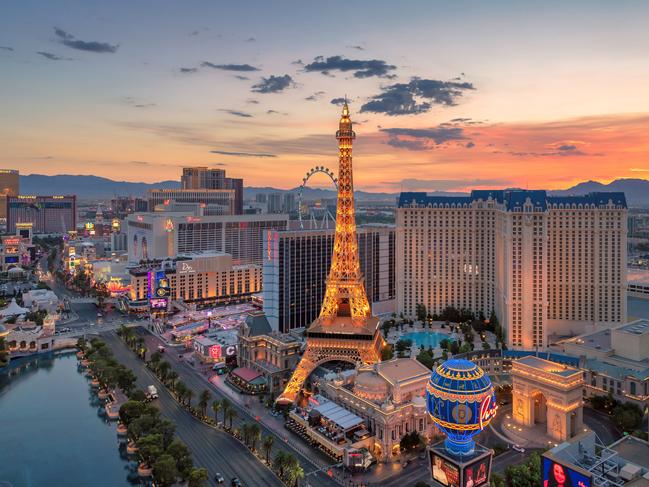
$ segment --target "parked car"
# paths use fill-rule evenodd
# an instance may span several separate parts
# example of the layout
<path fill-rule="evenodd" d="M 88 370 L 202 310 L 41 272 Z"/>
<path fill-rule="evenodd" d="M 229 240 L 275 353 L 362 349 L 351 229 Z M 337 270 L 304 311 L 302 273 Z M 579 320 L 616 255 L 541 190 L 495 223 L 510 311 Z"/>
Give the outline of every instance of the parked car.
<path fill-rule="evenodd" d="M 151 400 L 156 399 L 158 398 L 158 394 L 157 389 L 154 385 L 150 385 L 147 387 L 147 391 L 146 395 L 147 399 Z"/>

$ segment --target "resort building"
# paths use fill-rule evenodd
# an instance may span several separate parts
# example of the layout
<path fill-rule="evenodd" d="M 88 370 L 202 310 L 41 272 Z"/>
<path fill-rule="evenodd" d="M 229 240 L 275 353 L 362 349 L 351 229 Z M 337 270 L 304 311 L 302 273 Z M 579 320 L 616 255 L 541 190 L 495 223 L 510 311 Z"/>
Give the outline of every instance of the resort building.
<path fill-rule="evenodd" d="M 20 192 L 20 179 L 18 170 L 6 169 L 0 169 L 0 220 L 6 219 L 7 215 L 7 196 L 17 196 Z"/>
<path fill-rule="evenodd" d="M 288 225 L 288 215 L 223 215 L 201 216 L 194 213 L 180 212 L 156 212 L 132 214 L 128 216 L 125 221 L 127 237 L 129 261 L 135 264 L 142 260 L 174 258 L 179 255 L 191 252 L 223 252 L 231 255 L 234 264 L 253 264 L 262 265 L 265 252 L 263 244 L 263 233 L 268 230 L 285 230 Z"/>
<path fill-rule="evenodd" d="M 18 230 L 15 235 L 7 235 L 1 237 L 0 248 L 0 268 L 2 272 L 6 272 L 11 268 L 25 266 L 33 262 L 36 256 L 35 247 L 32 242 L 31 231 L 25 238 Z"/>
<path fill-rule="evenodd" d="M 226 172 L 222 169 L 203 167 L 184 167 L 181 178 L 181 189 L 186 191 L 190 190 L 205 189 L 211 190 L 216 189 L 220 190 L 225 189 L 233 191 L 233 209 L 232 214 L 243 214 L 243 179 L 226 177 Z"/>
<path fill-rule="evenodd" d="M 466 309 L 489 316 L 494 310 L 506 332 L 509 348 L 544 349 L 553 339 L 582 333 L 594 324 L 604 327 L 613 327 L 626 322 L 626 273 L 627 207 L 624 193 L 592 193 L 584 196 L 564 197 L 549 196 L 545 191 L 503 190 L 475 190 L 469 196 L 451 197 L 428 196 L 424 193 L 401 193 L 397 213 L 397 248 L 396 269 L 397 311 L 415 317 L 417 304 L 424 304 L 431 314 L 439 314 L 448 306 Z"/>
<path fill-rule="evenodd" d="M 314 321 L 320 312 L 325 292 L 325 283 L 330 269 L 334 242 L 334 228 L 320 230 L 293 230 L 264 232 L 264 310 L 273 329 L 284 332 L 306 326 Z M 395 311 L 395 231 L 393 227 L 383 226 L 365 226 L 357 228 L 358 249 L 361 273 L 364 277 L 365 290 L 374 314 L 390 314 Z"/>
<path fill-rule="evenodd" d="M 300 358 L 301 342 L 291 335 L 272 330 L 268 320 L 262 311 L 250 315 L 239 329 L 238 340 L 238 364 L 240 368 L 253 370 L 256 374 L 247 374 L 250 376 L 263 377 L 266 385 L 266 391 L 275 396 L 281 392 Z M 239 376 L 244 376 L 243 371 L 239 371 Z"/>
<path fill-rule="evenodd" d="M 7 196 L 7 232 L 14 235 L 23 223 L 32 224 L 33 234 L 64 234 L 69 231 L 76 231 L 76 196 L 72 195 L 40 196 L 18 195 L 14 196 Z"/>
<path fill-rule="evenodd" d="M 220 208 L 219 213 L 225 215 L 230 215 L 234 214 L 234 205 L 235 191 L 231 189 L 152 189 L 148 191 L 148 208 L 153 211 L 160 206 L 175 204 L 197 204 L 207 206 Z"/>
<path fill-rule="evenodd" d="M 215 252 L 205 252 L 185 255 L 172 260 L 158 261 L 150 261 L 130 270 L 130 300 L 129 307 L 133 308 L 150 306 L 164 312 L 172 301 L 180 301 L 205 305 L 250 299 L 251 295 L 261 291 L 262 267 L 252 264 L 234 265 L 232 255 Z"/>
<path fill-rule="evenodd" d="M 362 419 L 365 427 L 372 439 L 367 446 L 378 461 L 390 461 L 400 455 L 400 442 L 404 435 L 415 432 L 429 440 L 434 433 L 433 422 L 429 420 L 424 397 L 426 385 L 430 377 L 430 370 L 414 359 L 408 358 L 397 358 L 391 360 L 377 363 L 371 366 L 361 366 L 352 374 L 339 374 L 335 377 L 320 383 L 320 393 L 326 398 Z"/>

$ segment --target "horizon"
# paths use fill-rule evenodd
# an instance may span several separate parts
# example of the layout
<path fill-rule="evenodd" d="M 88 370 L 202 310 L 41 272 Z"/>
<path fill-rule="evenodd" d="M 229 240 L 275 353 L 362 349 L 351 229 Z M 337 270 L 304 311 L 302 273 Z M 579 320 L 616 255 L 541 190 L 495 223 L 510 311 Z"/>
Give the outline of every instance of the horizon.
<path fill-rule="evenodd" d="M 579 183 L 586 168 L 590 179 L 606 183 L 619 178 L 649 179 L 649 90 L 644 48 L 649 39 L 643 20 L 649 15 L 649 6 L 631 3 L 590 4 L 587 10 L 576 4 L 520 5 L 507 1 L 478 5 L 463 1 L 452 5 L 410 1 L 396 13 L 389 2 L 361 2 L 346 6 L 346 12 L 292 2 L 290 10 L 252 1 L 257 16 L 249 16 L 249 6 L 144 1 L 137 6 L 121 1 L 89 7 L 73 1 L 63 14 L 54 3 L 30 0 L 9 5 L 0 24 L 0 64 L 3 68 L 0 164 L 29 173 L 55 174 L 76 172 L 107 177 L 121 171 L 125 181 L 149 182 L 177 179 L 181 166 L 219 166 L 253 186 L 294 187 L 314 164 L 336 168 L 335 130 L 343 95 L 348 98 L 357 138 L 353 147 L 357 188 L 369 191 L 394 192 L 400 190 L 460 191 L 508 186 L 558 189 Z M 385 30 L 401 40 L 396 44 L 385 39 Z M 153 8 L 170 15 L 150 17 Z"/>

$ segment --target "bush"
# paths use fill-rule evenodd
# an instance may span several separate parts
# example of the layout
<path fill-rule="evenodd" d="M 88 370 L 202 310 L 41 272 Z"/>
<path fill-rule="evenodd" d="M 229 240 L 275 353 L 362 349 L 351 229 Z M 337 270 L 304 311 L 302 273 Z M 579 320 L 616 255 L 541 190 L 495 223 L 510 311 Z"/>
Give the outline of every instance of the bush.
<path fill-rule="evenodd" d="M 634 404 L 627 403 L 623 403 L 618 405 L 613 409 L 612 416 L 614 422 L 624 431 L 632 431 L 641 427 L 642 425 L 643 413 L 641 409 Z"/>

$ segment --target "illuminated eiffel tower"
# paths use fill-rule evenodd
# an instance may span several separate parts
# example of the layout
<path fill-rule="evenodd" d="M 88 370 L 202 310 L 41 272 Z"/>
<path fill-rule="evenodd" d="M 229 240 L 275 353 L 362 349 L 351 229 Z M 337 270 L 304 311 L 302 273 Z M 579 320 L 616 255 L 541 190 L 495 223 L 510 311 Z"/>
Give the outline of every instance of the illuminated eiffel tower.
<path fill-rule="evenodd" d="M 379 329 L 379 319 L 371 315 L 370 305 L 367 298 L 359 261 L 355 217 L 352 168 L 352 144 L 355 137 L 347 103 L 345 103 L 336 136 L 339 148 L 339 169 L 335 239 L 330 271 L 326 284 L 326 291 L 319 317 L 311 324 L 306 333 L 306 350 L 284 391 L 276 401 L 285 404 L 293 402 L 308 376 L 316 367 L 328 361 L 337 360 L 359 364 L 370 364 L 380 361 L 382 348 L 385 343 Z"/>

